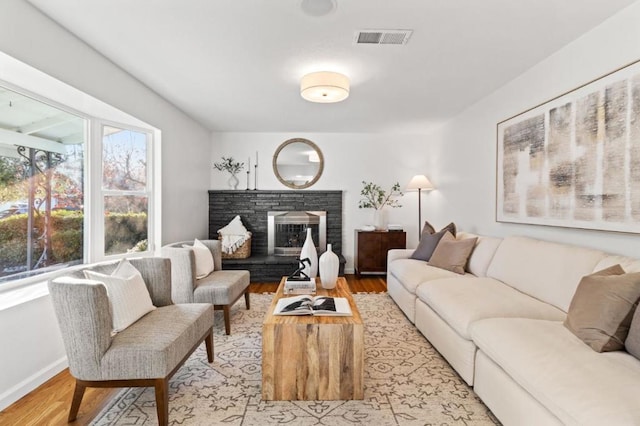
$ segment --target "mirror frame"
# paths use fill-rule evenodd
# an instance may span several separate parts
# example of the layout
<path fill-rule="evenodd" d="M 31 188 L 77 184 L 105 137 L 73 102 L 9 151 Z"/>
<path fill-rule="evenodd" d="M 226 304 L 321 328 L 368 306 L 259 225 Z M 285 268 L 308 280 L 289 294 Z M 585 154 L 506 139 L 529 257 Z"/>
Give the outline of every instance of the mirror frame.
<path fill-rule="evenodd" d="M 294 138 L 285 141 L 278 147 L 273 156 L 272 163 L 273 171 L 280 183 L 291 189 L 303 189 L 308 188 L 315 184 L 320 178 L 323 172 L 324 166 L 324 158 L 322 152 L 318 146 L 310 140 L 303 138 Z M 293 143 L 303 143 L 309 145 L 309 147 L 315 150 L 318 155 L 320 161 L 318 171 L 312 180 L 302 185 L 297 185 L 290 183 L 283 178 L 280 174 L 277 167 L 277 160 L 279 155 L 282 150 Z"/>

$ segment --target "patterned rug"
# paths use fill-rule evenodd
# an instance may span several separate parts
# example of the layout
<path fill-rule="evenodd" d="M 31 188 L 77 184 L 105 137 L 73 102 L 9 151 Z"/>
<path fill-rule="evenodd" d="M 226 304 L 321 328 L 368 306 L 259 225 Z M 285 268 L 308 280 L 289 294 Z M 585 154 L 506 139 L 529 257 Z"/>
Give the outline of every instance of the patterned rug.
<path fill-rule="evenodd" d="M 244 310 L 244 303 L 237 303 L 232 309 L 232 335 L 226 336 L 223 331 L 222 312 L 216 312 L 216 323 L 214 339 L 214 364 L 208 364 L 202 344 L 170 381 L 169 424 L 174 425 L 329 425 L 334 426 L 360 424 L 376 425 L 493 425 L 499 423 L 473 392 L 429 343 L 405 317 L 387 294 L 358 294 L 354 295 L 365 324 L 365 398 L 361 401 L 292 401 L 274 402 L 261 400 L 261 324 L 272 297 L 267 294 L 251 294 L 251 311 Z M 120 392 L 91 425 L 157 425 L 154 393 L 152 388 L 129 388 Z"/>

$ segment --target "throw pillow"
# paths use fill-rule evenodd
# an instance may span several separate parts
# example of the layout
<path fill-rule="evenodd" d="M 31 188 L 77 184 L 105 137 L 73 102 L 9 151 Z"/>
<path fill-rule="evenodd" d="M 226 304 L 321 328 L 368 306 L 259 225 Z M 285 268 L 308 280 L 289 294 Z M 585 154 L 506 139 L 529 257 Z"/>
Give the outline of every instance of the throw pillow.
<path fill-rule="evenodd" d="M 640 359 L 640 310 L 637 306 L 632 320 L 629 331 L 628 336 L 625 342 L 625 346 L 626 350 L 636 358 Z"/>
<path fill-rule="evenodd" d="M 184 248 L 189 248 L 193 250 L 195 258 L 196 274 L 196 279 L 200 279 L 207 276 L 214 271 L 214 261 L 213 256 L 209 248 L 203 243 L 199 240 L 195 239 L 193 246 L 183 245 Z"/>
<path fill-rule="evenodd" d="M 443 236 L 449 231 L 444 229 L 434 234 L 423 234 L 418 246 L 410 258 L 418 260 L 429 261 L 431 257 L 433 252 Z"/>
<path fill-rule="evenodd" d="M 597 352 L 603 352 L 620 350 L 624 348 L 634 311 L 640 298 L 640 273 L 625 273 L 621 265 L 616 265 L 582 278 L 570 304 L 567 316 L 564 324 L 569 330 Z"/>
<path fill-rule="evenodd" d="M 86 278 L 100 282 L 104 284 L 106 288 L 112 315 L 112 329 L 114 333 L 122 331 L 152 310 L 156 309 L 151 300 L 150 294 L 140 273 L 128 260 L 122 259 L 111 275 L 107 275 L 88 270 L 83 271 Z"/>
<path fill-rule="evenodd" d="M 425 221 L 421 234 L 424 238 L 424 234 L 429 235 L 436 233 L 435 228 L 427 221 Z M 449 231 L 455 238 L 457 232 L 456 225 L 452 222 L 451 222 L 440 231 Z"/>
<path fill-rule="evenodd" d="M 469 257 L 475 247 L 477 238 L 471 238 L 460 240 L 454 240 L 456 239 L 448 232 L 440 241 L 436 247 L 429 261 L 429 265 L 451 271 L 460 274 L 465 274 L 465 267 Z"/>

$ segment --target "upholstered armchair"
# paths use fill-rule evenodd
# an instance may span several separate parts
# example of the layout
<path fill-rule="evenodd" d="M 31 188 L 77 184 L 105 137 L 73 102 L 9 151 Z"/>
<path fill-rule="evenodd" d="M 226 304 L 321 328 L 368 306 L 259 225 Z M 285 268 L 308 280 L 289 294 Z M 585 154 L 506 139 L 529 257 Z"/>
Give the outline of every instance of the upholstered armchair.
<path fill-rule="evenodd" d="M 156 309 L 151 311 L 123 330 L 113 336 L 110 303 L 105 286 L 84 278 L 82 271 L 77 271 L 67 276 L 51 280 L 48 285 L 64 342 L 71 374 L 76 380 L 75 389 L 68 420 L 75 421 L 86 387 L 155 387 L 158 420 L 160 425 L 168 425 L 169 379 L 201 343 L 205 342 L 209 362 L 213 362 L 212 328 L 214 313 L 211 304 L 171 304 L 171 264 L 167 258 L 143 258 L 129 260 L 141 274 Z M 88 268 L 96 272 L 109 275 L 116 267 L 115 263 Z"/>
<path fill-rule="evenodd" d="M 250 272 L 245 270 L 222 270 L 221 243 L 217 240 L 200 240 L 209 249 L 213 257 L 214 265 L 213 272 L 202 278 L 197 279 L 196 268 L 196 257 L 192 247 L 183 247 L 193 245 L 194 241 L 187 241 L 174 243 L 164 246 L 161 252 L 162 256 L 171 259 L 172 300 L 176 303 L 212 303 L 216 310 L 224 310 L 225 334 L 230 335 L 230 307 L 234 304 L 244 295 L 246 308 L 250 310 L 250 298 L 248 290 L 250 283 Z"/>

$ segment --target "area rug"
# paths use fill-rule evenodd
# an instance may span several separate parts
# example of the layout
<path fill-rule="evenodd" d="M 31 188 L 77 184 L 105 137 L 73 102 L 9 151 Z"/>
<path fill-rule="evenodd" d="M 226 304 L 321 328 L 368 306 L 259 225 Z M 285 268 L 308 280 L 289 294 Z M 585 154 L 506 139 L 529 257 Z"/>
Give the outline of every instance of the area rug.
<path fill-rule="evenodd" d="M 225 336 L 221 312 L 216 312 L 216 324 L 214 337 L 214 364 L 207 364 L 204 347 L 198 348 L 170 382 L 169 425 L 242 425 L 251 426 L 279 424 L 294 425 L 329 425 L 334 426 L 360 424 L 376 425 L 493 425 L 499 423 L 469 387 L 406 318 L 387 294 L 358 294 L 354 295 L 365 324 L 365 398 L 360 401 L 294 401 L 274 402 L 261 400 L 261 324 L 273 296 L 266 294 L 251 294 L 251 310 L 245 310 L 242 302 L 232 307 L 231 336 Z M 129 388 L 120 392 L 91 424 L 96 426 L 113 425 L 157 425 L 154 391 L 150 388 Z"/>

